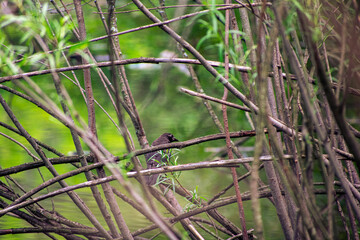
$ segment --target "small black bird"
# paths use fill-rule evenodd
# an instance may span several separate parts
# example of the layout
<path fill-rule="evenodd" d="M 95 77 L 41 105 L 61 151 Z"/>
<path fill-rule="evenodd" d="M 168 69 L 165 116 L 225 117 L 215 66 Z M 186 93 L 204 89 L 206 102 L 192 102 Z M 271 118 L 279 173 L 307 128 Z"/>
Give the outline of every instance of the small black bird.
<path fill-rule="evenodd" d="M 167 160 L 166 156 L 162 155 L 158 152 L 151 152 L 144 155 L 147 163 L 147 169 L 150 169 L 157 168 L 160 163 L 163 162 L 167 162 Z M 152 143 L 152 146 L 156 146 L 158 145 L 165 144 L 173 142 L 178 141 L 172 134 L 168 133 L 164 133 Z M 156 182 L 159 175 L 160 174 L 153 174 L 155 175 L 145 176 L 145 177 L 147 185 L 154 185 Z M 163 151 L 168 152 L 168 149 Z"/>

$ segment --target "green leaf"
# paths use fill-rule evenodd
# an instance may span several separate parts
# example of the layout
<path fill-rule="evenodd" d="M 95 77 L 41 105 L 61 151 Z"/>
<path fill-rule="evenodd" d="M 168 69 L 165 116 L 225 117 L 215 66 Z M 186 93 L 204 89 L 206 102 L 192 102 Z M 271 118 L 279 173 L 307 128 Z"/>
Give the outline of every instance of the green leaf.
<path fill-rule="evenodd" d="M 74 53 L 79 53 L 79 51 L 81 51 L 87 48 L 89 43 L 88 41 L 83 41 L 78 43 L 77 43 L 73 45 L 69 48 L 69 53 L 70 55 Z"/>

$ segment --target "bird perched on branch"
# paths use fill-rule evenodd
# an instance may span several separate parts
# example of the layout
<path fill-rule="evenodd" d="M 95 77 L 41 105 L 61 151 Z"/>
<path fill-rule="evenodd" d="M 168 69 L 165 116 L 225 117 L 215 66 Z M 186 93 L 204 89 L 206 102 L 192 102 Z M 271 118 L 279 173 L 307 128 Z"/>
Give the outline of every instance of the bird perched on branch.
<path fill-rule="evenodd" d="M 163 162 L 167 162 L 170 156 L 166 156 L 169 150 L 167 149 L 168 150 L 164 150 L 165 154 L 161 154 L 159 151 L 155 152 L 152 152 L 145 154 L 145 158 L 147 163 L 147 169 L 151 169 L 156 168 Z M 156 146 L 158 145 L 165 144 L 173 142 L 178 141 L 172 134 L 168 133 L 164 133 L 158 138 L 153 142 L 151 146 Z M 154 185 L 156 182 L 159 175 L 160 174 L 153 174 L 155 175 L 145 176 L 147 186 L 148 185 Z"/>

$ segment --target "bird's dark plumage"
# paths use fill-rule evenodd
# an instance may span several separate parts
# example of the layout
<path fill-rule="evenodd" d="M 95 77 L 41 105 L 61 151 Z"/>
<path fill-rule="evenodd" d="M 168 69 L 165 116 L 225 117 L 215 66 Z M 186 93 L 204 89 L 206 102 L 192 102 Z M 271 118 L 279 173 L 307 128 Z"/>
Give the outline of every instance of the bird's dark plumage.
<path fill-rule="evenodd" d="M 157 168 L 159 164 L 159 163 L 168 161 L 166 160 L 168 159 L 164 156 L 163 156 L 158 152 L 151 152 L 144 155 L 147 163 L 147 167 L 148 169 Z M 156 146 L 158 145 L 165 144 L 173 142 L 178 141 L 172 134 L 168 133 L 164 133 L 152 143 L 152 146 Z M 154 185 L 156 182 L 159 175 L 160 174 L 156 174 L 148 176 L 145 177 L 147 185 Z M 169 150 L 164 150 L 167 151 Z"/>

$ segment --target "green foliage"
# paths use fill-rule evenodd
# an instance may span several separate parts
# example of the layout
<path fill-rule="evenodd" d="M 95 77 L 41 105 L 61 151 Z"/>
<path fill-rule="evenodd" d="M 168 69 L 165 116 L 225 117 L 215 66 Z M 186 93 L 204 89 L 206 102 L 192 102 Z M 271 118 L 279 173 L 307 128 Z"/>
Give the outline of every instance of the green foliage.
<path fill-rule="evenodd" d="M 177 155 L 181 152 L 180 149 L 171 149 L 166 151 L 162 150 L 158 151 L 158 155 L 159 153 L 161 155 L 161 159 L 165 159 L 165 161 L 159 161 L 155 159 L 151 159 L 155 156 L 155 154 L 147 161 L 152 160 L 153 160 L 157 163 L 157 167 L 170 166 L 174 166 L 178 165 L 178 156 Z M 171 185 L 173 187 L 172 191 L 176 192 L 175 189 L 175 185 L 177 185 L 178 179 L 181 175 L 181 171 L 176 171 L 178 172 L 170 172 L 170 174 L 160 174 L 156 182 L 156 185 L 163 183 L 167 181 L 171 181 L 172 184 L 168 186 L 167 191 Z"/>
<path fill-rule="evenodd" d="M 209 12 L 209 13 L 205 15 L 207 20 L 199 19 L 198 21 L 200 25 L 203 29 L 206 29 L 206 33 L 205 36 L 200 39 L 196 46 L 199 49 L 206 41 L 210 41 L 210 44 L 206 42 L 206 48 L 204 49 L 216 47 L 218 51 L 219 61 L 223 61 L 224 44 L 223 40 L 223 36 L 224 32 L 223 23 L 225 22 L 225 18 L 222 12 L 218 11 L 215 6 L 215 2 L 216 1 L 212 0 L 212 3 L 208 6 Z M 219 23 L 220 21 L 221 25 Z"/>
<path fill-rule="evenodd" d="M 192 192 L 191 190 L 190 192 L 192 196 L 191 199 L 187 199 L 188 201 L 188 203 L 184 206 L 184 210 L 187 211 L 189 211 L 195 208 L 197 208 L 201 207 L 201 201 L 207 201 L 207 199 L 199 195 L 198 190 L 198 186 L 197 184 L 195 188 Z"/>
<path fill-rule="evenodd" d="M 74 26 L 69 17 L 57 18 L 53 17 L 48 14 L 49 8 L 48 4 L 44 3 L 40 9 L 35 9 L 30 1 L 26 1 L 22 10 L 22 15 L 5 14 L 0 16 L 0 28 L 5 34 L 1 36 L 0 41 L 2 43 L 0 47 L 0 70 L 5 75 L 17 74 L 22 71 L 46 69 L 48 64 L 51 68 L 55 68 L 61 66 L 63 62 L 62 52 L 66 46 L 71 46 L 69 53 L 71 54 L 76 52 L 81 53 L 83 49 L 87 46 L 87 42 L 81 42 L 74 45 L 71 40 Z M 53 51 L 53 55 L 46 52 L 49 50 Z M 14 63 L 16 59 L 16 64 Z"/>

